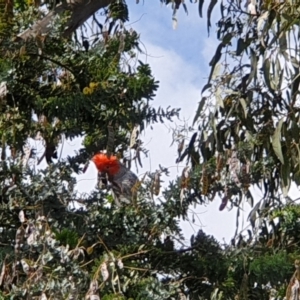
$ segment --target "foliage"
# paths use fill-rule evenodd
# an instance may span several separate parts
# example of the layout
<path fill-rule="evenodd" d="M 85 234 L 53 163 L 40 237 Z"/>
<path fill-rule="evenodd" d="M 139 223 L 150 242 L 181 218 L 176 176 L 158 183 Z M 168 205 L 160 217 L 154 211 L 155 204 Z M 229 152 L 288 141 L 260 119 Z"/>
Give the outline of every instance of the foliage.
<path fill-rule="evenodd" d="M 298 255 L 298 205 L 294 205 L 288 194 L 292 183 L 299 185 L 299 59 L 298 51 L 299 20 L 299 2 L 257 1 L 221 1 L 220 6 L 221 16 L 217 23 L 217 36 L 219 43 L 209 64 L 211 69 L 207 82 L 202 90 L 202 96 L 193 122 L 197 127 L 185 149 L 181 147 L 180 139 L 178 162 L 186 160 L 188 165 L 178 182 L 176 193 L 182 203 L 188 202 L 191 198 L 196 200 L 199 204 L 214 200 L 217 196 L 221 197 L 220 211 L 228 205 L 237 208 L 237 222 L 240 214 L 242 202 L 248 202 L 253 208 L 248 217 L 253 230 L 247 230 L 248 236 L 238 235 L 238 222 L 234 246 L 243 248 L 246 255 L 252 262 L 247 264 L 245 282 L 253 281 L 242 288 L 244 294 L 238 295 L 243 299 L 248 299 L 254 290 L 252 283 L 260 283 L 260 288 L 270 282 L 278 296 L 283 297 L 286 286 L 283 282 L 292 272 L 290 264 Z M 211 27 L 211 13 L 218 1 L 211 0 L 207 9 L 207 28 Z M 261 200 L 254 199 L 250 186 L 261 190 L 263 196 Z M 255 299 L 268 299 L 274 290 L 267 293 L 266 288 L 263 294 L 256 295 Z M 171 2 L 175 10 L 179 8 L 181 1 L 162 1 L 167 4 Z M 202 18 L 204 1 L 199 1 L 199 13 Z M 218 290 L 215 296 L 223 299 L 223 291 Z M 260 257 L 253 258 L 253 252 Z"/>
<path fill-rule="evenodd" d="M 299 185 L 299 113 L 298 78 L 299 70 L 298 39 L 299 27 L 297 22 L 299 3 L 268 1 L 247 2 L 245 11 L 243 5 L 240 1 L 221 2 L 221 17 L 217 24 L 217 36 L 219 44 L 210 62 L 211 70 L 208 81 L 202 90 L 202 96 L 194 120 L 198 127 L 188 146 L 179 157 L 179 162 L 187 157 L 192 169 L 187 176 L 188 188 L 190 192 L 202 187 L 202 202 L 206 199 L 213 200 L 218 194 L 222 199 L 220 210 L 229 204 L 233 207 L 237 207 L 237 218 L 239 217 L 242 201 L 248 202 L 253 208 L 248 217 L 253 230 L 248 230 L 248 236 L 237 235 L 232 245 L 243 250 L 244 256 L 244 277 L 239 294 L 240 299 L 268 299 L 272 297 L 284 297 L 288 279 L 292 273 L 291 263 L 298 257 L 298 228 L 299 208 L 288 196 L 291 184 Z M 263 195 L 262 199 L 254 201 L 250 186 L 260 189 Z M 234 261 L 235 271 L 232 276 L 236 276 L 238 261 Z M 188 180 L 198 175 L 198 181 Z"/>
<path fill-rule="evenodd" d="M 135 31 L 124 26 L 129 17 L 126 1 L 112 1 L 101 17 L 92 16 L 96 31 L 89 35 L 84 24 L 74 35 L 74 39 L 64 38 L 64 30 L 69 18 L 68 14 L 56 19 L 49 34 L 36 36 L 25 41 L 15 37 L 41 18 L 40 7 L 45 4 L 50 9 L 56 9 L 59 2 L 18 1 L 0 3 L 0 110 L 1 155 L 0 180 L 0 246 L 0 299 L 100 299 L 162 299 L 268 299 L 272 296 L 283 297 L 289 279 L 293 273 L 292 262 L 299 257 L 299 206 L 294 203 L 283 203 L 280 192 L 285 198 L 292 180 L 298 184 L 299 179 L 298 60 L 297 38 L 292 42 L 293 33 L 298 33 L 298 3 L 258 2 L 256 7 L 249 6 L 249 13 L 242 10 L 240 1 L 221 2 L 221 20 L 217 23 L 220 43 L 211 62 L 211 73 L 205 86 L 194 121 L 198 126 L 186 148 L 178 138 L 178 162 L 187 161 L 181 177 L 174 180 L 160 193 L 160 174 L 168 174 L 168 170 L 163 167 L 143 178 L 136 203 L 118 208 L 112 201 L 109 186 L 101 186 L 88 196 L 79 195 L 75 189 L 74 173 L 84 172 L 91 155 L 100 150 L 114 152 L 129 165 L 132 159 L 121 155 L 128 149 L 135 153 L 135 158 L 141 165 L 141 152 L 147 153 L 139 134 L 150 124 L 171 120 L 178 115 L 180 109 L 154 109 L 151 104 L 159 84 L 152 76 L 150 67 L 137 59 L 139 49 L 139 36 Z M 253 230 L 236 236 L 231 245 L 222 245 L 201 230 L 190 238 L 190 245 L 184 245 L 179 220 L 188 218 L 189 205 L 202 204 L 218 195 L 222 197 L 221 210 L 229 203 L 239 209 L 244 198 L 254 205 L 254 200 L 249 188 L 252 183 L 264 191 L 264 199 L 256 203 L 249 217 Z M 64 160 L 56 153 L 61 140 L 84 136 L 83 149 Z M 187 12 L 187 5 L 182 1 L 161 1 L 166 4 L 173 3 L 173 21 L 176 25 L 176 11 L 182 6 Z M 30 139 L 44 143 L 43 154 L 39 153 L 28 143 Z M 211 27 L 211 13 L 217 2 L 212 0 L 207 8 L 207 26 Z M 45 158 L 48 165 L 45 169 L 37 171 L 35 167 Z M 199 13 L 202 17 L 203 1 L 198 1 Z"/>
<path fill-rule="evenodd" d="M 247 201 L 254 208 L 248 217 L 253 227 L 257 218 L 264 219 L 265 210 L 279 206 L 282 201 L 289 200 L 288 193 L 292 183 L 300 185 L 299 168 L 299 76 L 298 33 L 299 3 L 268 1 L 247 2 L 245 11 L 241 1 L 223 1 L 220 5 L 221 17 L 217 24 L 217 36 L 219 44 L 210 63 L 211 69 L 208 81 L 202 89 L 202 96 L 193 123 L 198 126 L 188 145 L 179 156 L 178 161 L 187 160 L 192 168 L 187 176 L 182 176 L 188 183 L 186 188 L 192 191 L 202 191 L 202 202 L 215 199 L 216 195 L 220 195 L 222 199 L 220 211 L 228 204 L 240 210 L 241 201 Z M 263 195 L 262 199 L 254 207 L 254 201 L 250 186 L 260 189 Z M 212 9 L 216 3 L 211 1 L 207 11 L 208 23 Z M 203 2 L 199 1 L 201 16 Z"/>
<path fill-rule="evenodd" d="M 138 133 L 133 138 L 131 133 L 137 129 L 140 134 L 149 124 L 171 119 L 178 115 L 178 109 L 155 109 L 150 105 L 159 83 L 152 77 L 150 67 L 137 59 L 139 37 L 134 30 L 127 30 L 123 25 L 123 13 L 112 13 L 113 25 L 107 20 L 114 32 L 103 35 L 99 33 L 90 45 L 84 47 L 75 40 L 68 40 L 61 37 L 66 19 L 57 20 L 50 34 L 20 42 L 14 39 L 20 31 L 38 18 L 38 11 L 24 3 L 16 3 L 13 22 L 8 35 L 1 35 L 1 78 L 2 82 L 0 127 L 2 152 L 1 173 L 1 239 L 1 270 L 0 281 L 2 297 L 12 299 L 36 299 L 40 298 L 71 299 L 91 298 L 100 294 L 105 299 L 165 299 L 176 292 L 172 283 L 164 287 L 157 276 L 165 267 L 158 270 L 156 264 L 163 259 L 161 234 L 176 235 L 180 240 L 181 234 L 174 212 L 166 213 L 168 207 L 163 203 L 156 205 L 141 191 L 140 203 L 134 206 L 118 208 L 111 204 L 109 191 L 98 190 L 86 198 L 79 197 L 74 189 L 76 183 L 72 174 L 82 172 L 85 164 L 94 153 L 100 150 L 114 151 L 118 147 L 120 154 L 131 147 L 137 153 L 144 150 Z M 84 136 L 83 148 L 75 155 L 62 160 L 57 153 L 57 148 L 62 139 L 71 139 Z M 28 138 L 44 143 L 44 153 L 39 153 L 28 142 Z M 48 168 L 38 171 L 30 166 L 40 163 L 44 158 L 48 164 Z M 74 209 L 74 203 L 85 204 L 85 209 Z M 111 10 L 119 10 L 120 6 L 114 6 Z M 173 246 L 169 251 L 176 252 Z"/>

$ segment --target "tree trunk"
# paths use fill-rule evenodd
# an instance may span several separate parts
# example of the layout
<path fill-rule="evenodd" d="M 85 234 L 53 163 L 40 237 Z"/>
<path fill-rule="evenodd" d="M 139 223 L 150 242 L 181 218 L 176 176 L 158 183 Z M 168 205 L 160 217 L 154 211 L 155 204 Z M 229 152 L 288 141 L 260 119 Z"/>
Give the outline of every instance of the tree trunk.
<path fill-rule="evenodd" d="M 42 19 L 36 23 L 30 28 L 21 33 L 18 37 L 24 40 L 37 35 L 43 34 L 47 34 L 51 29 L 51 24 L 54 20 L 55 17 L 62 14 L 66 11 L 70 11 L 70 18 L 67 24 L 67 27 L 64 33 L 65 38 L 73 32 L 80 26 L 90 17 L 100 9 L 105 7 L 109 5 L 114 0 L 71 0 L 66 3 L 59 4 Z"/>

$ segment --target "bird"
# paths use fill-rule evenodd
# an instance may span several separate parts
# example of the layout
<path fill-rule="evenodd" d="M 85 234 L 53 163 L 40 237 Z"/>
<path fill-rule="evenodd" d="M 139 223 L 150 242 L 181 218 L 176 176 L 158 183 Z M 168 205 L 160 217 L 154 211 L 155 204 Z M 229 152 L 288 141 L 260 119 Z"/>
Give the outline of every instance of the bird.
<path fill-rule="evenodd" d="M 121 202 L 129 204 L 136 199 L 137 193 L 137 189 L 139 181 L 137 175 L 120 162 L 118 158 L 114 155 L 109 156 L 103 153 L 100 153 L 93 156 L 91 160 L 93 161 L 99 173 L 107 175 L 107 180 L 111 183 L 115 201 L 118 206 L 122 206 Z"/>

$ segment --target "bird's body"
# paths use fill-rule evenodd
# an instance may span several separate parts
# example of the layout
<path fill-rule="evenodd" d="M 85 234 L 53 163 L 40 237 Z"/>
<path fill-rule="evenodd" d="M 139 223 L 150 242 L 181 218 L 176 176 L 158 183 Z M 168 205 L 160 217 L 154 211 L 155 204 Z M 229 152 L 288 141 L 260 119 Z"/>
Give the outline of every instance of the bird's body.
<path fill-rule="evenodd" d="M 121 206 L 120 202 L 129 203 L 136 198 L 138 181 L 138 177 L 131 171 L 127 168 L 118 160 L 116 156 L 108 156 L 105 154 L 100 153 L 95 155 L 92 160 L 95 164 L 99 172 L 102 173 L 107 174 L 108 181 L 112 184 L 112 188 L 115 198 L 116 203 Z"/>

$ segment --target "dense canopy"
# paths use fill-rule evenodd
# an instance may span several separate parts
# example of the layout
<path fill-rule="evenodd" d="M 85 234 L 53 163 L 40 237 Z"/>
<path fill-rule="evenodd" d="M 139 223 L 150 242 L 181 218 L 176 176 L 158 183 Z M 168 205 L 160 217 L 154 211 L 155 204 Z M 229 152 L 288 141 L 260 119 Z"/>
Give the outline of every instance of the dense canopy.
<path fill-rule="evenodd" d="M 206 9 L 207 29 L 216 26 L 219 44 L 209 64 L 211 69 L 194 117 L 192 133 L 186 146 L 179 140 L 177 162 L 186 164 L 181 176 L 170 180 L 163 189 L 160 176 L 169 172 L 163 165 L 141 178 L 136 201 L 119 207 L 114 204 L 110 186 L 104 178 L 99 178 L 99 184 L 91 194 L 84 196 L 77 192 L 74 174 L 85 172 L 92 156 L 100 150 L 115 155 L 129 168 L 135 163 L 142 165 L 142 156 L 148 152 L 141 135 L 148 126 L 177 119 L 181 108 L 154 109 L 152 105 L 159 85 L 148 64 L 138 59 L 141 40 L 134 27 L 126 26 L 129 16 L 126 0 L 80 0 L 64 2 L 46 1 L 3 0 L 0 4 L 0 111 L 1 152 L 0 173 L 0 299 L 191 299 L 283 299 L 284 295 L 290 300 L 297 289 L 293 283 L 299 279 L 299 204 L 287 194 L 292 183 L 299 184 L 299 60 L 298 47 L 300 2 L 256 1 L 224 1 L 219 3 L 221 15 L 219 20 L 212 20 L 212 11 L 218 4 L 213 0 L 204 8 L 204 2 L 160 1 L 173 7 L 173 25 L 177 22 L 176 10 L 198 9 L 201 18 Z M 248 230 L 236 233 L 230 245 L 223 245 L 201 230 L 191 236 L 188 245 L 184 240 L 179 222 L 188 218 L 189 207 L 208 203 L 220 200 L 220 210 L 231 206 L 239 214 L 244 200 L 254 206 L 249 216 L 251 226 Z M 63 139 L 71 140 L 77 137 L 84 138 L 82 148 L 75 154 L 63 159 L 57 149 Z M 264 191 L 263 200 L 255 199 L 250 191 L 253 186 Z M 37 152 L 32 141 L 44 144 L 42 153 Z M 43 160 L 47 162 L 47 168 L 37 168 Z M 85 30 L 90 23 L 96 25 L 93 29 Z"/>

